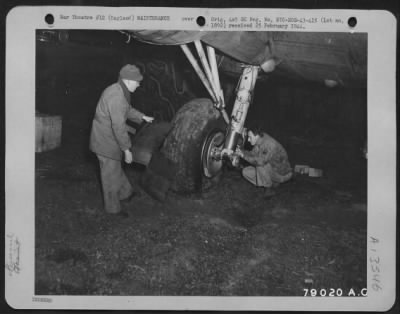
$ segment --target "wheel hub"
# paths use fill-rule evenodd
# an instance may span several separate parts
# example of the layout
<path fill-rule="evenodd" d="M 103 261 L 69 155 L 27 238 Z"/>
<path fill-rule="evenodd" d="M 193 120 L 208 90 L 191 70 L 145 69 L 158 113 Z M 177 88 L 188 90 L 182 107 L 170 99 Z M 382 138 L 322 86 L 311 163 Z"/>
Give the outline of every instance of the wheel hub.
<path fill-rule="evenodd" d="M 202 151 L 202 165 L 203 173 L 206 177 L 211 178 L 217 175 L 221 170 L 223 163 L 220 152 L 221 152 L 224 142 L 225 137 L 223 132 L 219 131 L 214 131 L 209 135 L 204 143 Z"/>

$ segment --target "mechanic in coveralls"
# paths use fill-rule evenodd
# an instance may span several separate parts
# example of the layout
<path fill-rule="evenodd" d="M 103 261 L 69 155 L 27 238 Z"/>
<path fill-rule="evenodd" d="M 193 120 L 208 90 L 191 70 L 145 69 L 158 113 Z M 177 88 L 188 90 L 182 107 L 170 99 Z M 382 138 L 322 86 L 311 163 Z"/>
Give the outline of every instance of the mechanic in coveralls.
<path fill-rule="evenodd" d="M 139 69 L 134 65 L 127 64 L 120 70 L 118 82 L 113 84 L 105 89 L 102 94 L 98 103 L 93 121 L 90 139 L 90 150 L 96 154 L 99 160 L 104 202 L 104 206 L 107 213 L 116 214 L 126 217 L 127 213 L 121 211 L 120 201 L 130 201 L 136 194 L 122 168 L 121 161 L 123 156 L 125 162 L 129 164 L 133 161 L 131 149 L 131 141 L 127 129 L 126 120 L 129 119 L 135 122 L 140 123 L 144 121 L 151 123 L 154 118 L 147 116 L 135 109 L 131 107 L 130 97 L 133 92 L 139 87 L 143 77 Z"/>
<path fill-rule="evenodd" d="M 265 197 L 269 198 L 276 194 L 273 189 L 281 183 L 288 181 L 293 175 L 291 167 L 289 163 L 287 153 L 280 143 L 267 134 L 258 130 L 250 130 L 248 133 L 248 140 L 253 147 L 251 151 L 244 150 L 242 151 L 238 149 L 237 154 L 252 165 L 247 167 L 243 168 L 242 173 L 243 177 L 256 186 L 263 187 L 265 188 Z"/>

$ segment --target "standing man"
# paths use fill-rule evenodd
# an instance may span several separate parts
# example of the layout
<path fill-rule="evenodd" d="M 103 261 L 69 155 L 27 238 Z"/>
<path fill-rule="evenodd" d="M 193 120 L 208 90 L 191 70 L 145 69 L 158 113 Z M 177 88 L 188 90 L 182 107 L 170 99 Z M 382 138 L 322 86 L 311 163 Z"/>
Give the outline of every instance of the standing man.
<path fill-rule="evenodd" d="M 248 139 L 253 148 L 251 151 L 237 151 L 237 154 L 252 165 L 242 169 L 242 176 L 253 184 L 257 186 L 265 187 L 265 197 L 268 198 L 274 195 L 276 193 L 271 189 L 278 186 L 281 183 L 288 181 L 292 176 L 292 170 L 288 160 L 288 157 L 286 152 L 282 145 L 266 133 L 257 130 L 249 131 L 248 134 Z"/>
<path fill-rule="evenodd" d="M 127 64 L 120 70 L 118 82 L 111 85 L 104 90 L 97 105 L 92 127 L 90 138 L 90 150 L 94 152 L 99 159 L 104 202 L 104 206 L 107 213 L 116 214 L 120 214 L 126 217 L 126 213 L 121 212 L 120 200 L 130 200 L 136 195 L 120 164 L 123 156 L 126 163 L 132 163 L 131 141 L 127 129 L 126 120 L 129 119 L 135 122 L 140 123 L 144 121 L 151 123 L 154 118 L 147 116 L 135 109 L 131 107 L 130 98 L 131 94 L 139 87 L 143 77 L 139 69 L 134 65 Z"/>

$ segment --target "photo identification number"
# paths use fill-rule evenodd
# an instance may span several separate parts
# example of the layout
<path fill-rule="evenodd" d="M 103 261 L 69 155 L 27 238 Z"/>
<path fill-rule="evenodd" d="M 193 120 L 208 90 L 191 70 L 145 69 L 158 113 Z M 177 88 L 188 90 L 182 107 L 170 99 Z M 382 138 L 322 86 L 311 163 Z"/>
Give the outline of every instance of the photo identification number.
<path fill-rule="evenodd" d="M 331 297 L 352 296 L 367 296 L 367 290 L 366 288 L 360 289 L 362 290 L 351 289 L 347 291 L 342 291 L 344 290 L 339 288 L 335 289 L 333 288 L 327 289 L 321 288 L 323 289 L 309 289 L 305 288 L 303 290 L 304 292 L 304 296 L 309 296 L 314 297 L 318 296 L 325 297 Z"/>

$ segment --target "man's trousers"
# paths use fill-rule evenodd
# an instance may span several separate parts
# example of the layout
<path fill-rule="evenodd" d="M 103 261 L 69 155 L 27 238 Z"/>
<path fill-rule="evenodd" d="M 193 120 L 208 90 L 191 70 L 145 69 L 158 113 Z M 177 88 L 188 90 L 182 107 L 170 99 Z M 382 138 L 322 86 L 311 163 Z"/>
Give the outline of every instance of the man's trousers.
<path fill-rule="evenodd" d="M 101 180 L 103 192 L 104 206 L 106 212 L 111 213 L 117 213 L 121 211 L 120 200 L 126 199 L 132 194 L 133 190 L 132 186 L 122 168 L 121 161 L 112 159 L 99 155 L 97 155 L 100 165 Z"/>
<path fill-rule="evenodd" d="M 292 176 L 292 171 L 285 175 L 280 175 L 272 168 L 270 164 L 266 164 L 266 165 L 259 167 L 250 166 L 243 168 L 242 173 L 243 177 L 256 186 L 265 187 L 269 188 L 284 182 L 288 181 Z"/>

